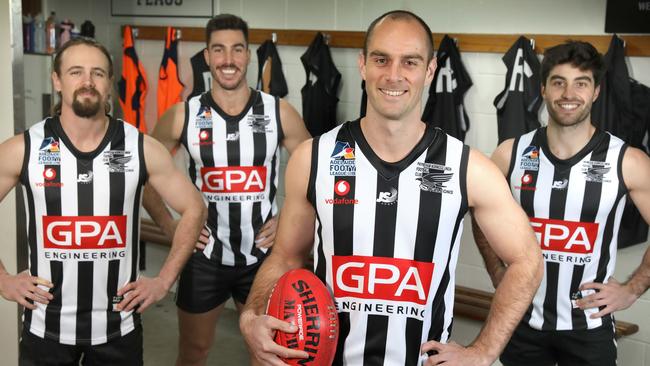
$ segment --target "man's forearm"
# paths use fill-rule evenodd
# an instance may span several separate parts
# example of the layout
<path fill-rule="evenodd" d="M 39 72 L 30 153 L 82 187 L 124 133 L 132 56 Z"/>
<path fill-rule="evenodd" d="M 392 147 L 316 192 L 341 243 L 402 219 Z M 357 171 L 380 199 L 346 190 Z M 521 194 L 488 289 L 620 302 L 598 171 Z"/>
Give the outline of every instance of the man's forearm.
<path fill-rule="evenodd" d="M 473 215 L 472 216 L 472 230 L 475 242 L 480 253 L 484 261 L 486 269 L 490 277 L 495 288 L 497 287 L 499 282 L 500 272 L 505 271 L 505 265 L 490 246 L 487 239 L 481 230 Z"/>
<path fill-rule="evenodd" d="M 156 190 L 148 184 L 146 184 L 144 189 L 143 198 L 143 206 L 147 211 L 153 220 L 169 238 L 173 238 L 175 229 L 174 224 L 174 219 L 171 213 L 168 209 L 163 200 Z"/>
<path fill-rule="evenodd" d="M 175 281 L 180 272 L 192 253 L 202 227 L 206 219 L 207 211 L 205 207 L 201 205 L 200 206 L 189 208 L 183 212 L 173 235 L 172 245 L 166 260 L 159 273 L 159 277 L 163 280 L 168 289 Z"/>
<path fill-rule="evenodd" d="M 542 278 L 543 268 L 541 257 L 531 256 L 524 260 L 514 262 L 507 267 L 505 274 L 494 295 L 489 313 L 483 328 L 473 344 L 494 359 L 498 357 L 521 318 L 529 306 Z"/>
<path fill-rule="evenodd" d="M 271 291 L 278 280 L 284 273 L 296 268 L 301 268 L 302 263 L 296 262 L 289 262 L 276 253 L 272 252 L 264 261 L 259 270 L 256 276 L 251 289 L 245 306 L 244 311 L 251 311 L 257 315 L 263 314 L 265 312 L 268 299 Z"/>
<path fill-rule="evenodd" d="M 631 276 L 626 284 L 633 292 L 639 298 L 650 286 L 650 248 L 649 246 L 644 255 L 641 263 Z"/>

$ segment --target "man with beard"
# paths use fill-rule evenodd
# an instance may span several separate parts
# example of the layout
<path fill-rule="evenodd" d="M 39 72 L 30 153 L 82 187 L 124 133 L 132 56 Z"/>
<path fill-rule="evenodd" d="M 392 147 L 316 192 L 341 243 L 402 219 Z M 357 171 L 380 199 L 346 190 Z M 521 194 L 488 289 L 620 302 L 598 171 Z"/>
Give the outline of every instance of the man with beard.
<path fill-rule="evenodd" d="M 176 170 L 169 154 L 157 141 L 141 134 L 135 127 L 107 115 L 113 77 L 113 65 L 107 50 L 94 40 L 81 38 L 66 43 L 56 54 L 53 64 L 52 82 L 61 99 L 53 115 L 0 145 L 3 162 L 0 166 L 0 195 L 2 199 L 19 181 L 23 186 L 25 195 L 29 252 L 29 270 L 10 276 L 0 263 L 0 293 L 5 299 L 14 301 L 25 307 L 20 349 L 20 365 L 64 365 L 81 364 L 104 365 L 143 365 L 140 313 L 165 296 L 191 253 L 206 215 L 200 196 L 180 171 Z M 139 275 L 137 269 L 139 258 L 138 248 L 140 197 L 145 182 L 149 182 L 181 216 L 169 255 L 158 276 L 150 279 Z"/>
<path fill-rule="evenodd" d="M 618 229 L 626 199 L 632 199 L 646 221 L 650 221 L 650 159 L 641 150 L 626 146 L 622 140 L 594 126 L 591 120 L 591 106 L 598 96 L 603 67 L 602 57 L 593 46 L 584 42 L 570 41 L 546 50 L 541 68 L 542 92 L 549 115 L 548 125 L 517 138 L 504 141 L 495 151 L 492 158 L 510 183 L 512 194 L 526 212 L 540 242 L 545 262 L 545 275 L 530 307 L 500 358 L 504 365 L 616 365 L 617 352 L 612 312 L 627 308 L 650 286 L 650 251 L 646 251 L 641 264 L 627 282 L 619 283 L 613 277 L 617 246 Z M 501 282 L 505 267 L 488 246 L 488 241 L 478 227 L 474 226 L 475 237 L 495 287 Z"/>
<path fill-rule="evenodd" d="M 215 326 L 226 301 L 232 297 L 238 310 L 242 308 L 257 270 L 274 241 L 277 212 L 277 195 L 280 160 L 279 149 L 281 143 L 290 154 L 298 144 L 309 137 L 303 122 L 293 107 L 283 100 L 250 88 L 246 81 L 246 73 L 250 58 L 248 43 L 248 27 L 245 21 L 234 15 L 222 14 L 214 17 L 206 25 L 206 48 L 204 56 L 212 74 L 211 90 L 174 106 L 161 117 L 152 135 L 171 151 L 182 144 L 190 156 L 189 176 L 202 195 L 208 208 L 208 220 L 194 254 L 182 272 L 177 293 L 179 328 L 179 351 L 177 365 L 204 365 L 215 335 Z M 169 236 L 173 234 L 175 224 L 171 215 L 152 190 L 146 190 L 144 204 L 151 216 Z"/>
<path fill-rule="evenodd" d="M 523 212 L 510 195 L 498 169 L 483 155 L 420 119 L 422 90 L 431 83 L 436 66 L 431 31 L 424 21 L 413 13 L 398 10 L 385 13 L 370 24 L 358 65 L 367 90 L 367 115 L 359 120 L 348 122 L 300 146 L 288 164 L 286 176 L 286 199 L 283 207 L 274 250 L 262 266 L 255 280 L 249 301 L 240 319 L 240 328 L 258 362 L 273 365 L 285 365 L 280 358 L 309 357 L 309 353 L 276 345 L 272 338 L 276 331 L 297 332 L 299 327 L 264 314 L 269 293 L 279 277 L 289 270 L 302 267 L 307 256 L 313 249 L 315 274 L 332 290 L 337 307 L 340 329 L 334 365 L 492 365 L 529 303 L 541 277 L 541 254 Z M 467 348 L 449 341 L 453 315 L 455 272 L 464 215 L 472 207 L 497 253 L 510 265 L 496 294 L 485 326 L 475 341 Z M 296 360 L 309 365 L 309 359 Z"/>

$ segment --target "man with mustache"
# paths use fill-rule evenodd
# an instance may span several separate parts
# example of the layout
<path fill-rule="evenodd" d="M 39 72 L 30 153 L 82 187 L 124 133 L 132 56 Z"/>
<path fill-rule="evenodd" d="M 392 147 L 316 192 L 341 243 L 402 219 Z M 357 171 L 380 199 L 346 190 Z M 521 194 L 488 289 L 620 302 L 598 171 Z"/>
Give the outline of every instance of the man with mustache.
<path fill-rule="evenodd" d="M 300 116 L 290 104 L 283 100 L 250 88 L 246 80 L 247 67 L 250 61 L 250 51 L 248 47 L 248 27 L 245 21 L 234 15 L 222 14 L 214 17 L 206 25 L 206 48 L 203 53 L 212 75 L 211 90 L 186 102 L 175 105 L 161 117 L 152 135 L 170 150 L 182 145 L 190 155 L 189 177 L 202 193 L 208 209 L 208 220 L 194 254 L 184 269 L 179 282 L 177 297 L 179 328 L 179 353 L 176 365 L 204 365 L 215 335 L 215 326 L 226 301 L 232 297 L 239 311 L 243 307 L 256 272 L 274 241 L 276 227 L 278 178 L 280 173 L 280 144 L 290 153 L 309 135 Z M 151 216 L 169 236 L 173 234 L 175 224 L 172 217 L 153 191 L 147 190 L 144 204 Z"/>
<path fill-rule="evenodd" d="M 613 277 L 617 246 L 618 230 L 626 199 L 632 199 L 646 221 L 650 223 L 650 158 L 641 150 L 627 146 L 622 140 L 594 126 L 591 120 L 591 104 L 598 98 L 603 71 L 603 58 L 590 43 L 569 41 L 545 50 L 541 69 L 542 93 L 549 114 L 548 125 L 517 138 L 504 141 L 495 151 L 492 158 L 510 183 L 512 194 L 526 212 L 540 242 L 545 262 L 544 278 L 528 310 L 501 356 L 502 363 L 507 366 L 524 365 L 588 365 L 599 366 L 616 365 L 617 352 L 612 312 L 628 308 L 650 285 L 650 251 L 646 251 L 641 264 L 627 282 L 619 283 Z M 494 254 L 481 230 L 474 226 L 475 237 L 495 287 L 501 282 L 506 267 Z"/>
<path fill-rule="evenodd" d="M 5 158 L 0 166 L 0 195 L 2 199 L 18 182 L 23 185 L 26 205 L 29 254 L 29 269 L 16 275 L 9 275 L 0 262 L 0 295 L 25 307 L 19 365 L 71 365 L 76 364 L 93 365 L 143 365 L 141 313 L 166 295 L 191 253 L 207 213 L 198 194 L 180 171 L 176 170 L 169 154 L 160 143 L 142 134 L 134 127 L 107 114 L 113 79 L 113 66 L 109 52 L 93 39 L 79 38 L 68 42 L 55 54 L 52 78 L 54 88 L 60 95 L 61 102 L 55 106 L 53 116 L 33 126 L 27 131 L 0 144 L 0 152 Z M 138 275 L 139 210 L 141 194 L 146 181 L 181 215 L 169 254 L 157 277 L 149 278 Z"/>

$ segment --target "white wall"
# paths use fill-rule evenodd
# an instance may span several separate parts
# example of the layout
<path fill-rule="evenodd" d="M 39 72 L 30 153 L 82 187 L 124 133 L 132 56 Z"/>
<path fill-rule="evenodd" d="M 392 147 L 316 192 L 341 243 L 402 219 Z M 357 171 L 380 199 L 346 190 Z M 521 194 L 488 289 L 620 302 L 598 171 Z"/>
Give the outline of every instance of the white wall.
<path fill-rule="evenodd" d="M 518 34 L 530 33 L 578 35 L 582 34 L 603 35 L 606 0 L 413 0 L 409 1 L 375 0 L 215 0 L 215 13 L 230 12 L 242 16 L 252 28 L 343 30 L 365 30 L 370 21 L 384 12 L 396 8 L 405 8 L 416 12 L 429 24 L 433 32 L 446 33 L 495 33 Z M 475 84 L 466 95 L 465 102 L 472 125 L 466 140 L 468 144 L 489 155 L 497 145 L 496 116 L 492 101 L 504 86 L 506 69 L 501 60 L 502 54 L 474 53 L 462 53 L 463 60 Z M 206 19 L 110 18 L 109 2 L 101 0 L 83 1 L 47 0 L 48 8 L 56 9 L 60 19 L 66 13 L 73 21 L 81 23 L 88 16 L 97 26 L 97 38 L 111 49 L 119 65 L 121 56 L 119 24 L 155 25 L 204 26 Z M 640 325 L 640 332 L 619 342 L 619 365 L 650 365 L 650 295 L 646 294 L 630 309 L 619 314 L 617 318 Z M 333 49 L 333 58 L 343 76 L 338 109 L 339 122 L 358 117 L 360 98 L 360 79 L 356 64 L 358 49 Z M 467 224 L 457 271 L 458 284 L 491 291 L 490 282 L 474 244 Z M 287 99 L 301 111 L 300 89 L 305 82 L 304 71 L 298 58 L 307 48 L 282 46 L 279 50 L 290 91 Z M 147 69 L 149 79 L 148 125 L 153 126 L 155 117 L 155 79 L 163 48 L 162 41 L 145 41 L 137 40 L 136 48 Z M 617 278 L 623 281 L 638 265 L 647 243 L 619 251 Z M 650 58 L 629 58 L 630 74 L 646 85 L 650 85 Z M 463 329 L 458 339 L 469 340 L 479 330 L 476 323 L 459 321 L 457 329 Z M 184 42 L 180 48 L 180 57 L 185 60 L 201 48 L 203 44 Z M 252 86 L 257 75 L 256 45 L 251 45 L 253 58 L 247 75 Z M 181 64 L 181 79 L 187 79 L 187 64 Z"/>
<path fill-rule="evenodd" d="M 1 0 L 0 5 L 0 80 L 4 80 L 0 85 L 0 109 L 3 113 L 4 119 L 0 126 L 0 142 L 14 135 L 14 123 L 12 79 L 12 52 L 11 9 L 11 0 Z M 0 258 L 9 273 L 16 274 L 16 221 L 15 194 L 11 192 L 0 202 L 0 230 L 3 240 L 0 246 Z M 0 336 L 0 354 L 3 360 L 3 364 L 12 365 L 17 364 L 18 354 L 18 337 L 17 304 L 0 299 L 0 328 L 3 332 Z"/>

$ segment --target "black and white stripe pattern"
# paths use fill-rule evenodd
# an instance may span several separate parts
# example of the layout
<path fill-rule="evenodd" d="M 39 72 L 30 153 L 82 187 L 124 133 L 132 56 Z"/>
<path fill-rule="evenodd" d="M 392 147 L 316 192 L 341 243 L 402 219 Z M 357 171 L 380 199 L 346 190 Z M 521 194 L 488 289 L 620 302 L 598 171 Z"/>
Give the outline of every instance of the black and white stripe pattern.
<path fill-rule="evenodd" d="M 614 273 L 617 245 L 617 234 L 627 194 L 621 175 L 621 162 L 626 146 L 623 141 L 606 132 L 597 131 L 587 145 L 571 159 L 561 160 L 550 153 L 546 137 L 546 129 L 542 128 L 531 132 L 515 140 L 508 179 L 513 194 L 531 219 L 545 257 L 545 274 L 531 307 L 522 320 L 533 328 L 543 330 L 593 329 L 612 319 L 609 315 L 601 319 L 590 319 L 590 315 L 599 309 L 590 309 L 583 311 L 572 305 L 571 298 L 588 294 L 579 292 L 580 284 L 593 281 L 604 282 Z M 587 229 L 579 232 L 577 228 L 595 227 L 594 242 L 589 244 L 592 253 L 579 253 L 584 247 Z M 542 226 L 542 222 L 552 222 L 552 227 Z M 531 159 L 531 152 L 538 154 L 537 158 Z M 547 246 L 548 241 L 556 241 Z"/>
<path fill-rule="evenodd" d="M 209 258 L 228 266 L 243 266 L 255 264 L 266 255 L 267 250 L 255 248 L 254 237 L 266 221 L 278 212 L 277 199 L 278 176 L 280 159 L 278 146 L 283 138 L 280 120 L 279 99 L 259 91 L 252 91 L 247 105 L 239 116 L 228 116 L 214 101 L 209 92 L 191 99 L 187 102 L 185 124 L 181 140 L 190 155 L 189 175 L 197 188 L 202 191 L 209 215 L 207 224 L 211 232 L 210 240 L 203 253 Z M 236 185 L 239 178 L 249 179 L 251 170 L 258 172 L 264 187 L 260 192 L 250 192 Z M 226 169 L 236 174 L 232 189 L 228 189 L 229 180 L 224 176 Z M 201 172 L 212 172 L 215 181 Z M 260 180 L 254 180 L 253 184 L 258 188 Z M 206 185 L 206 179 L 213 182 Z"/>
<path fill-rule="evenodd" d="M 450 334 L 454 293 L 454 276 L 464 215 L 467 211 L 466 172 L 469 148 L 431 125 L 414 150 L 400 162 L 388 164 L 378 158 L 363 137 L 359 121 L 346 123 L 314 140 L 308 198 L 316 209 L 317 217 L 315 232 L 315 272 L 334 292 L 339 313 L 340 325 L 339 345 L 334 364 L 393 365 L 418 365 L 424 358 L 419 351 L 421 344 L 429 340 L 447 341 Z M 341 167 L 351 164 L 355 167 L 342 173 Z"/>
<path fill-rule="evenodd" d="M 48 118 L 25 131 L 25 157 L 21 178 L 25 194 L 29 248 L 30 270 L 32 274 L 49 280 L 55 285 L 51 291 L 55 298 L 47 305 L 38 304 L 35 311 L 25 310 L 24 324 L 33 334 L 66 344 L 87 345 L 101 344 L 130 332 L 141 321 L 137 313 L 113 311 L 117 289 L 138 278 L 139 211 L 142 187 L 146 179 L 143 151 L 143 136 L 134 127 L 119 120 L 111 120 L 106 135 L 98 148 L 91 152 L 79 152 L 65 135 L 58 118 Z M 112 246 L 101 241 L 102 232 L 107 235 L 104 239 L 119 243 Z M 75 221 L 89 223 L 76 227 Z M 54 238 L 57 245 L 48 244 Z"/>

